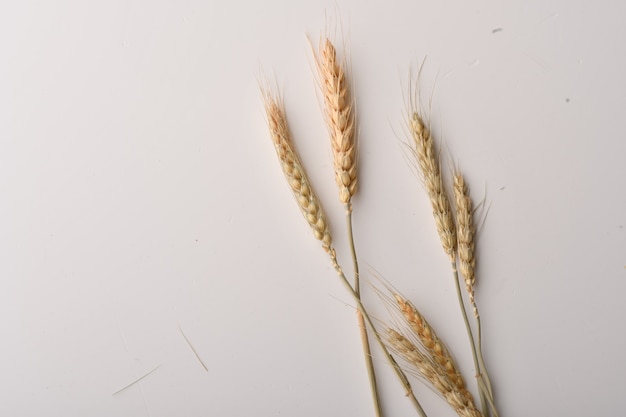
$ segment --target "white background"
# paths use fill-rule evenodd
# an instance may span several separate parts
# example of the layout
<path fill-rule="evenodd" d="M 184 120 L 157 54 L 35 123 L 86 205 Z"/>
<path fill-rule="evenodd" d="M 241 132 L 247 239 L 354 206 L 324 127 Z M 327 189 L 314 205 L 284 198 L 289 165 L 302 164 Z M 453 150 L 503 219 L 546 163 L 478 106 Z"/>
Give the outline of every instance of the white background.
<path fill-rule="evenodd" d="M 443 150 L 465 171 L 475 200 L 485 197 L 490 209 L 479 239 L 478 299 L 484 323 L 484 347 L 502 416 L 616 416 L 626 408 L 625 314 L 626 268 L 626 145 L 624 140 L 626 7 L 619 1 L 264 1 L 115 1 L 5 1 L 0 7 L 0 415 L 13 416 L 373 416 L 352 301 L 340 285 L 323 250 L 308 229 L 284 181 L 266 127 L 257 82 L 263 71 L 282 91 L 295 141 L 330 219 L 340 257 L 349 271 L 343 215 L 334 185 L 330 149 L 320 110 L 307 34 L 315 41 L 326 31 L 349 50 L 360 126 L 360 189 L 355 201 L 355 232 L 365 277 L 376 285 L 374 269 L 415 302 L 450 346 L 468 377 L 474 372 L 446 258 L 439 246 L 427 199 L 402 146 L 409 74 L 427 56 L 422 79 L 426 103 L 433 92 L 432 124 Z M 374 353 L 387 416 L 415 415 L 377 349 Z M 447 405 L 415 380 L 416 392 L 430 416 L 453 416 Z M 377 318 L 385 319 L 385 310 L 370 290 L 366 298 Z M 179 325 L 209 370 L 205 372 L 179 330 Z M 156 371 L 121 393 L 112 394 L 158 366 Z"/>

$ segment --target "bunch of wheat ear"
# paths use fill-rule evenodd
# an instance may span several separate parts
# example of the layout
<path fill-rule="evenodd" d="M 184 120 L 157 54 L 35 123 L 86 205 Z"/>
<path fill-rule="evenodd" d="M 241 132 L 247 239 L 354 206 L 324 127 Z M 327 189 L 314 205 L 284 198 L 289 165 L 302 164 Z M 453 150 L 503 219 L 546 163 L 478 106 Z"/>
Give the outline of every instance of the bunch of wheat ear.
<path fill-rule="evenodd" d="M 416 374 L 433 387 L 460 416 L 498 416 L 494 403 L 492 389 L 482 358 L 480 320 L 474 296 L 475 276 L 474 242 L 475 234 L 472 218 L 472 202 L 463 177 L 458 171 L 454 176 L 455 214 L 446 193 L 438 156 L 428 127 L 417 109 L 410 109 L 409 129 L 413 138 L 412 149 L 431 203 L 437 231 L 444 251 L 451 261 L 458 297 L 472 348 L 481 400 L 481 411 L 477 407 L 449 350 L 415 306 L 398 292 L 393 292 L 393 306 L 403 319 L 405 325 L 397 329 L 387 327 L 386 332 L 379 332 L 362 302 L 359 278 L 359 268 L 352 227 L 352 198 L 357 190 L 357 151 L 354 103 L 347 77 L 346 64 L 338 59 L 336 49 L 329 39 L 322 37 L 319 46 L 314 52 L 319 84 L 324 103 L 324 116 L 328 129 L 340 202 L 346 208 L 346 227 L 353 264 L 353 281 L 349 281 L 338 261 L 330 229 L 320 202 L 313 189 L 291 138 L 283 102 L 265 82 L 261 89 L 270 135 L 284 174 L 297 202 L 315 237 L 319 239 L 341 281 L 356 302 L 358 321 L 376 416 L 383 416 L 368 337 L 368 327 L 403 386 L 409 399 L 422 417 L 426 417 L 426 413 L 414 394 L 406 372 Z M 457 259 L 478 327 L 478 339 L 474 340 L 460 289 Z M 404 367 L 399 365 L 396 357 L 402 359 Z"/>

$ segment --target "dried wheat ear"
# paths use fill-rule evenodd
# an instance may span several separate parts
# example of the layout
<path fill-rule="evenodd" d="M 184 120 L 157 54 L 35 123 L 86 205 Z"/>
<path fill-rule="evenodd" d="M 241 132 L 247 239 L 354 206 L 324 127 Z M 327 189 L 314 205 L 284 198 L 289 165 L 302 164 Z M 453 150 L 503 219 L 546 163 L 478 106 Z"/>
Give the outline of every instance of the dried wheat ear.
<path fill-rule="evenodd" d="M 422 118 L 417 112 L 413 112 L 410 119 L 409 124 L 410 131 L 413 139 L 413 151 L 428 195 L 430 200 L 438 234 L 444 250 L 451 260 L 455 260 L 456 240 L 456 231 L 450 202 L 444 188 L 443 179 L 441 174 L 440 161 L 434 145 L 430 130 Z"/>
<path fill-rule="evenodd" d="M 315 237 L 320 240 L 325 251 L 334 256 L 334 250 L 332 246 L 332 238 L 325 215 L 319 200 L 314 192 L 292 142 L 288 127 L 283 103 L 267 89 L 262 89 L 262 93 L 270 134 L 285 177 L 302 212 L 312 230 Z"/>
<path fill-rule="evenodd" d="M 393 329 L 388 329 L 387 334 L 387 341 L 393 351 L 397 354 L 415 371 L 433 386 L 444 398 L 460 417 L 483 417 L 479 410 L 477 409 L 471 396 L 466 390 L 460 390 L 450 378 L 447 373 L 443 372 L 432 357 L 422 351 L 408 338 Z"/>
<path fill-rule="evenodd" d="M 341 203 L 348 204 L 356 191 L 357 183 L 357 153 L 355 125 L 354 103 L 343 66 L 338 62 L 336 50 L 330 40 L 323 38 L 316 56 L 316 60 L 324 102 L 325 116 L 330 135 L 335 171 L 336 182 L 339 188 L 339 195 Z"/>

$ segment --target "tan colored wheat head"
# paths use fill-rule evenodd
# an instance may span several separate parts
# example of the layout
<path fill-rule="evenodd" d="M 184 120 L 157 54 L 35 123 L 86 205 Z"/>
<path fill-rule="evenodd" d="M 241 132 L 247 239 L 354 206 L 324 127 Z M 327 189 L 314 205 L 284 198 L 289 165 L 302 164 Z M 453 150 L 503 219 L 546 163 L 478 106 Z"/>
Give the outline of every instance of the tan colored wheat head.
<path fill-rule="evenodd" d="M 466 289 L 468 293 L 470 301 L 473 307 L 474 315 L 478 318 L 478 312 L 475 301 L 474 287 L 476 282 L 475 271 L 474 241 L 475 233 L 472 216 L 473 212 L 473 207 L 468 188 L 461 173 L 457 172 L 454 175 L 454 188 L 458 242 L 459 268 L 464 278 Z"/>
<path fill-rule="evenodd" d="M 409 126 L 413 141 L 413 150 L 432 208 L 437 230 L 444 250 L 451 260 L 455 261 L 456 237 L 456 232 L 450 203 L 444 188 L 439 158 L 434 145 L 430 130 L 420 115 L 417 111 L 412 111 L 409 122 Z"/>
<path fill-rule="evenodd" d="M 430 383 L 445 399 L 448 403 L 457 413 L 460 417 L 482 417 L 482 414 L 477 410 L 472 397 L 459 390 L 450 379 L 446 373 L 442 373 L 441 370 L 429 355 L 420 350 L 411 340 L 393 329 L 387 329 L 387 341 L 393 351 L 397 354 L 415 371 Z"/>
<path fill-rule="evenodd" d="M 298 156 L 290 136 L 283 103 L 266 88 L 261 88 L 271 138 L 274 144 L 283 172 L 303 214 L 310 226 L 316 238 L 321 241 L 324 248 L 331 256 L 335 256 L 332 246 L 332 239 L 326 218 L 320 203 L 313 190 Z"/>
<path fill-rule="evenodd" d="M 471 394 L 467 391 L 465 382 L 451 354 L 424 317 L 412 303 L 398 293 L 393 293 L 396 304 L 402 315 L 415 337 L 430 356 L 435 364 L 447 377 L 458 392 L 462 393 L 462 395 L 471 397 Z"/>
<path fill-rule="evenodd" d="M 354 103 L 346 76 L 345 66 L 338 62 L 336 50 L 330 40 L 324 37 L 321 41 L 315 57 L 324 101 L 325 118 L 329 131 L 333 155 L 336 181 L 339 188 L 340 201 L 345 204 L 349 204 L 356 191 L 357 183 L 357 154 Z"/>

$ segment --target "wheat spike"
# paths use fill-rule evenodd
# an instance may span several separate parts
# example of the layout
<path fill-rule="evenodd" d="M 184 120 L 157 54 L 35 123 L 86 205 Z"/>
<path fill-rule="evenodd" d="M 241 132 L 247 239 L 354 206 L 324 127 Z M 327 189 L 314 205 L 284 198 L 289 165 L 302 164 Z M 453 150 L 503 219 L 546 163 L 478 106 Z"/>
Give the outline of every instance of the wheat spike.
<path fill-rule="evenodd" d="M 472 201 L 469 195 L 469 190 L 461 173 L 457 172 L 454 175 L 454 189 L 456 208 L 456 213 L 458 244 L 458 250 L 460 265 L 459 269 L 463 276 L 470 301 L 473 307 L 474 315 L 478 318 L 478 311 L 475 303 L 474 288 L 476 280 L 475 273 L 474 241 L 475 231 L 472 218 Z"/>
<path fill-rule="evenodd" d="M 332 245 L 332 237 L 321 205 L 312 188 L 292 142 L 289 132 L 283 103 L 273 96 L 269 90 L 261 88 L 266 113 L 271 137 L 284 174 L 303 214 L 313 231 L 315 237 L 321 241 L 324 249 L 332 256 L 336 256 Z"/>
<path fill-rule="evenodd" d="M 354 110 L 354 103 L 346 77 L 346 72 L 343 66 L 338 63 L 336 50 L 332 43 L 326 38 L 322 38 L 316 58 L 322 92 L 324 98 L 325 118 L 329 131 L 334 162 L 336 182 L 339 188 L 339 195 L 341 203 L 348 204 L 356 191 L 357 183 L 357 153 Z"/>
<path fill-rule="evenodd" d="M 423 316 L 412 303 L 396 292 L 394 295 L 397 305 L 405 320 L 420 342 L 436 364 L 447 376 L 451 382 L 459 392 L 466 396 L 471 396 L 466 388 L 465 382 L 452 356 L 449 352 L 445 345 L 439 338 L 436 333 Z"/>
<path fill-rule="evenodd" d="M 432 137 L 429 129 L 425 124 L 421 117 L 417 112 L 413 112 L 411 118 L 409 125 L 413 140 L 413 149 L 431 204 L 436 224 L 437 231 L 440 237 L 444 250 L 451 260 L 455 260 L 456 233 L 450 203 L 444 189 L 439 160 L 435 151 Z"/>
<path fill-rule="evenodd" d="M 457 413 L 460 417 L 482 417 L 482 415 L 477 409 L 471 396 L 468 397 L 464 392 L 459 391 L 449 378 L 446 373 L 442 373 L 440 368 L 436 365 L 430 357 L 418 349 L 409 339 L 392 329 L 388 329 L 387 334 L 387 340 L 391 349 L 401 357 L 432 385 L 445 399 L 448 403 Z"/>

